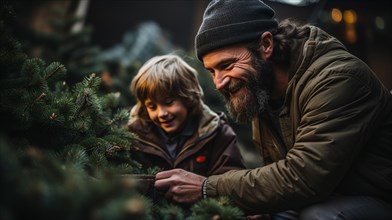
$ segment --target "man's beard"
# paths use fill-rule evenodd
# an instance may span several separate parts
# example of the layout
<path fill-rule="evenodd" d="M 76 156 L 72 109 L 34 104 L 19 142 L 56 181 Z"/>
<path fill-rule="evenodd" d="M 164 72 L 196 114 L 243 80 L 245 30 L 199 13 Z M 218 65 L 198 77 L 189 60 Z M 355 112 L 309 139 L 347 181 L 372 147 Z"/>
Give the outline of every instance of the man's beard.
<path fill-rule="evenodd" d="M 229 114 L 236 122 L 243 123 L 250 122 L 257 116 L 265 111 L 268 105 L 269 99 L 269 95 L 272 89 L 274 80 L 273 74 L 272 65 L 269 61 L 265 61 L 254 56 L 252 65 L 255 73 L 248 72 L 245 76 L 248 80 L 246 82 L 241 80 L 235 79 L 231 79 L 229 83 L 226 88 L 221 91 L 221 92 L 225 99 L 225 105 L 227 109 Z M 230 94 L 231 88 L 234 88 L 238 86 L 245 86 L 245 93 L 239 97 L 231 97 Z"/>

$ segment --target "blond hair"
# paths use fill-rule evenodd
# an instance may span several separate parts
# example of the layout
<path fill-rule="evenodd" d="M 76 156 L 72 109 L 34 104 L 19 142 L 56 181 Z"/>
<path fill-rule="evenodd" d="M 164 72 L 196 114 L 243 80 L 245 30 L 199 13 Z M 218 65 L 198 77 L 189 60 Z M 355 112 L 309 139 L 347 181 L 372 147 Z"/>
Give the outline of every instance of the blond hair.
<path fill-rule="evenodd" d="M 139 70 L 137 74 L 133 79 L 130 85 L 130 89 L 137 101 L 136 106 L 136 114 L 140 117 L 149 120 L 144 104 L 145 99 L 150 99 L 156 102 L 160 101 L 164 98 L 169 97 L 181 99 L 190 110 L 192 115 L 200 114 L 202 107 L 202 103 L 203 91 L 199 83 L 197 76 L 197 71 L 188 64 L 180 57 L 178 55 L 170 54 L 166 54 L 168 55 L 156 56 L 148 60 Z"/>

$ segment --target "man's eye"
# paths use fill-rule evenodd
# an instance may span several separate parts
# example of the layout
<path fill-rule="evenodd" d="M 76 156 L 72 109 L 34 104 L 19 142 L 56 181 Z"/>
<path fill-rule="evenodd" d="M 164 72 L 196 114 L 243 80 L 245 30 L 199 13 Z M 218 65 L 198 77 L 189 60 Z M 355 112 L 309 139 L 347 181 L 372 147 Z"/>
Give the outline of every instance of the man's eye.
<path fill-rule="evenodd" d="M 226 63 L 223 67 L 224 70 L 229 70 L 233 68 L 234 64 L 232 63 Z"/>

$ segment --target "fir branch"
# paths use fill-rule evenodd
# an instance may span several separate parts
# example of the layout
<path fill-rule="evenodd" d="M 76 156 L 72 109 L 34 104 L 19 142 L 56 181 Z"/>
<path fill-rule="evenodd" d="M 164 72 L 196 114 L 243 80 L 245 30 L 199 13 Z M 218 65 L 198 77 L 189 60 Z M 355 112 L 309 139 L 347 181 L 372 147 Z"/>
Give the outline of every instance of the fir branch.
<path fill-rule="evenodd" d="M 210 198 L 200 201 L 191 207 L 192 214 L 189 218 L 189 220 L 197 220 L 212 219 L 233 220 L 238 219 L 242 219 L 244 214 L 239 208 L 231 204 L 229 199 L 226 197 L 219 197 L 217 198 Z"/>
<path fill-rule="evenodd" d="M 86 152 L 83 148 L 82 146 L 78 146 L 70 148 L 65 148 L 63 153 L 63 157 L 66 164 L 69 164 L 74 168 L 81 171 L 85 171 L 86 170 L 86 166 L 89 164 L 89 160 L 88 156 Z"/>
<path fill-rule="evenodd" d="M 45 80 L 47 80 L 51 78 L 53 76 L 58 72 L 64 68 L 65 66 L 63 64 L 59 64 L 53 71 L 48 74 L 47 75 L 45 78 Z"/>
<path fill-rule="evenodd" d="M 99 136 L 103 136 L 109 132 L 111 130 L 113 130 L 113 128 L 115 125 L 119 125 L 120 126 L 126 123 L 129 117 L 130 112 L 126 109 L 119 109 L 117 113 L 114 115 L 112 119 L 108 121 L 107 125 L 100 131 L 102 132 L 98 132 Z M 130 138 L 131 138 L 131 136 L 127 136 Z M 131 132 L 126 132 L 129 133 Z"/>
<path fill-rule="evenodd" d="M 38 82 L 42 81 L 42 78 L 41 73 L 43 73 L 43 69 L 45 65 L 46 65 L 44 61 L 38 58 L 32 58 L 25 60 L 25 61 L 22 66 L 21 71 L 21 75 L 29 77 L 31 82 L 27 85 L 29 86 L 33 86 L 37 84 Z"/>
<path fill-rule="evenodd" d="M 94 107 L 95 111 L 98 113 L 102 110 L 101 107 L 100 102 L 96 94 L 96 92 L 98 89 L 101 82 L 99 77 L 96 77 L 96 73 L 92 73 L 92 74 L 84 79 L 81 83 L 77 83 L 74 88 L 75 92 L 77 95 L 76 102 L 79 107 L 77 111 L 75 113 L 74 117 L 78 117 L 87 107 Z"/>
<path fill-rule="evenodd" d="M 42 100 L 42 99 L 46 97 L 46 93 L 42 92 L 40 95 L 35 98 L 36 99 L 31 100 L 31 102 L 23 108 L 23 113 L 29 112 L 32 107 L 38 102 Z"/>
<path fill-rule="evenodd" d="M 181 220 L 186 219 L 185 216 L 184 210 L 178 206 L 173 204 L 168 204 L 166 205 L 165 205 L 161 208 L 157 209 L 157 211 L 158 219 L 167 220 Z"/>

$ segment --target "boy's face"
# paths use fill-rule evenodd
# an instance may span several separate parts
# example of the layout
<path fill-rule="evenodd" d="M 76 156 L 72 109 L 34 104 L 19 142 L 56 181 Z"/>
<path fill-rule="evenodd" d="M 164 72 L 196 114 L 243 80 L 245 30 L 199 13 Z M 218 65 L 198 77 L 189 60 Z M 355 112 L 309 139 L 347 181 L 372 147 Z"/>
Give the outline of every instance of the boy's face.
<path fill-rule="evenodd" d="M 155 125 L 159 126 L 166 132 L 171 135 L 175 135 L 180 133 L 184 129 L 187 119 L 189 112 L 188 108 L 184 104 L 180 99 L 176 98 L 165 98 L 157 102 L 150 99 L 146 99 L 144 103 L 148 113 L 149 117 Z"/>

